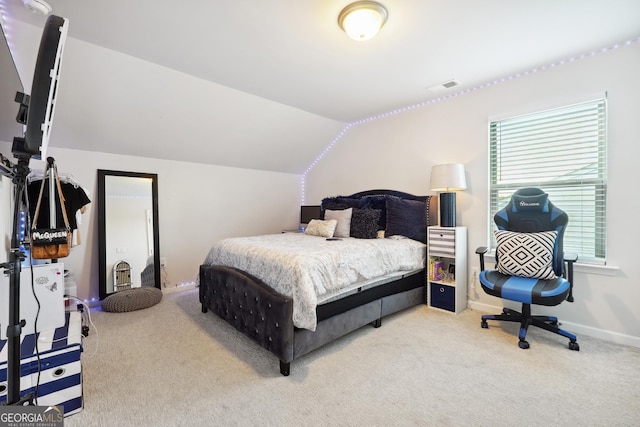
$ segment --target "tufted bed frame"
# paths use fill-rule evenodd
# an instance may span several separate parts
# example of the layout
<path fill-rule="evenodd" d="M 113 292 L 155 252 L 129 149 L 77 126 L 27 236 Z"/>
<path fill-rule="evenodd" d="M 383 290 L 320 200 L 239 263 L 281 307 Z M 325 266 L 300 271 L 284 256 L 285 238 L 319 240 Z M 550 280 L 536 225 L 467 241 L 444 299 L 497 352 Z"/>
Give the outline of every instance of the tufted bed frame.
<path fill-rule="evenodd" d="M 349 295 L 343 298 L 317 306 L 318 323 L 315 331 L 295 327 L 293 323 L 293 301 L 291 297 L 276 292 L 261 280 L 235 268 L 215 265 L 200 265 L 199 295 L 203 314 L 210 310 L 280 359 L 280 373 L 285 376 L 289 376 L 291 361 L 368 324 L 380 327 L 382 318 L 398 311 L 426 302 L 426 278 L 424 270 L 412 274 L 408 273 L 393 281 Z M 427 225 L 436 225 L 438 212 L 437 197 L 427 196 L 416 196 L 392 190 L 372 190 L 353 194 L 350 198 L 384 195 L 393 195 L 406 199 L 427 202 Z"/>

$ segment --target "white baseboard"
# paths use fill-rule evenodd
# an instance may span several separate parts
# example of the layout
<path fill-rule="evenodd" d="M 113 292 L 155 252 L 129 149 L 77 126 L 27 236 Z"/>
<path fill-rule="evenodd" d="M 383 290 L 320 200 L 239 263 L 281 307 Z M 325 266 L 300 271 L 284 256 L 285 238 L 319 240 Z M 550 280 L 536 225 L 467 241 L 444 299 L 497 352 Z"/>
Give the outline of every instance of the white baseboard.
<path fill-rule="evenodd" d="M 184 285 L 168 287 L 161 289 L 164 294 L 169 293 L 180 292 L 196 288 L 196 283 L 192 282 Z M 82 301 L 78 299 L 73 302 L 80 304 L 82 304 L 90 309 L 101 308 L 102 304 L 102 301 L 98 299 L 92 300 Z"/>
<path fill-rule="evenodd" d="M 168 293 L 181 292 L 187 290 L 196 288 L 196 284 L 194 283 L 190 283 L 183 285 L 170 287 L 166 287 L 162 288 L 163 293 Z"/>
<path fill-rule="evenodd" d="M 588 336 L 613 342 L 619 344 L 627 345 L 640 348 L 640 337 L 637 337 L 626 335 L 611 331 L 592 327 L 572 322 L 562 321 L 563 327 L 577 335 L 583 334 Z M 500 313 L 503 307 L 491 305 L 474 301 L 468 301 L 468 307 L 483 313 Z"/>

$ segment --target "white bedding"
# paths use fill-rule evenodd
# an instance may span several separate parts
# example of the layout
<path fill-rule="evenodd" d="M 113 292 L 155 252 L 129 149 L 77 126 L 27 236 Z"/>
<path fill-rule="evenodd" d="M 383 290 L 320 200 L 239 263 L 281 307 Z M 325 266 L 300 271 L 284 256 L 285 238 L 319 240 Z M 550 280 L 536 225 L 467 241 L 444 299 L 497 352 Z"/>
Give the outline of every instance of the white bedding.
<path fill-rule="evenodd" d="M 319 300 L 324 300 L 355 283 L 364 282 L 399 271 L 408 271 L 424 268 L 427 247 L 422 243 L 409 239 L 365 239 L 345 238 L 335 241 L 328 241 L 324 238 L 300 233 L 283 233 L 277 234 L 249 237 L 228 238 L 214 244 L 205 260 L 204 265 L 221 265 L 238 268 L 262 280 L 275 290 L 285 295 L 293 297 L 293 324 L 300 328 L 315 330 L 317 321 L 316 316 L 316 307 Z"/>

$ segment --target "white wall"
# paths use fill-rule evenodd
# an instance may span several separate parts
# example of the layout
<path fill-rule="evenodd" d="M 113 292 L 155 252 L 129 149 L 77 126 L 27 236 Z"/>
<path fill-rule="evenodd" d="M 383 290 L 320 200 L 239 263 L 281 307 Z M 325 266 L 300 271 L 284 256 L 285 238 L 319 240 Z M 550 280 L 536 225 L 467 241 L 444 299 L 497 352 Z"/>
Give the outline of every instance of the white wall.
<path fill-rule="evenodd" d="M 205 160 L 209 163 L 245 168 L 299 173 L 344 124 L 295 108 L 198 78 L 146 61 L 67 36 L 61 68 L 60 80 L 50 144 L 56 147 L 194 162 Z M 33 75 L 42 29 L 17 21 L 12 23 L 9 33 L 15 62 L 26 92 L 30 94 Z M 70 35 L 74 24 L 70 22 Z"/>
<path fill-rule="evenodd" d="M 158 174 L 160 256 L 167 258 L 167 269 L 169 283 L 173 286 L 195 281 L 198 273 L 198 269 L 213 242 L 225 237 L 278 232 L 298 226 L 300 199 L 300 180 L 298 175 L 118 155 L 50 147 L 49 156 L 55 157 L 60 174 L 71 174 L 76 181 L 85 188 L 92 201 L 83 217 L 79 229 L 83 244 L 72 249 L 70 256 L 60 261 L 74 274 L 78 287 L 78 298 L 98 298 L 98 266 L 97 169 L 104 169 Z M 8 214 L 9 203 L 3 203 L 0 212 L 1 226 L 7 227 L 10 221 L 2 219 Z M 44 162 L 32 160 L 30 165 L 33 170 L 44 170 Z M 9 157 L 11 145 L 7 143 L 0 143 L 0 151 Z M 3 179 L 0 189 L 0 196 L 4 199 L 5 188 L 10 186 L 9 180 Z M 10 235 L 10 229 L 1 235 Z"/>
<path fill-rule="evenodd" d="M 190 76 L 126 55 L 68 37 L 65 49 L 60 88 L 48 155 L 55 157 L 60 172 L 71 174 L 86 189 L 93 201 L 80 228 L 82 243 L 63 262 L 75 275 L 80 299 L 98 297 L 97 169 L 155 173 L 159 175 L 160 256 L 167 259 L 166 279 L 170 285 L 194 282 L 198 268 L 212 242 L 222 237 L 279 231 L 297 226 L 300 200 L 300 177 L 291 173 L 267 172 L 272 168 L 279 170 L 300 170 L 329 138 L 342 127 L 341 123 Z M 25 88 L 29 92 L 42 29 L 15 21 L 11 27 L 12 51 Z M 0 235 L 9 236 L 11 231 L 8 207 L 11 183 L 4 178 L 0 185 Z M 212 159 L 220 163 L 244 165 L 236 168 L 158 159 L 175 159 L 175 153 L 189 153 L 195 162 Z M 111 153 L 123 150 L 155 157 L 133 157 L 100 152 L 98 142 L 108 145 Z M 0 142 L 0 149 L 5 156 L 11 157 L 11 144 Z M 303 136 L 306 142 L 285 150 L 291 139 L 298 141 Z M 43 169 L 41 162 L 31 161 L 31 168 Z M 252 149 L 247 149 L 246 141 L 252 141 Z M 2 244 L 0 256 L 9 246 Z M 192 149 L 198 141 L 202 149 Z"/>
<path fill-rule="evenodd" d="M 318 203 L 323 196 L 348 193 L 373 188 L 392 188 L 419 194 L 429 194 L 429 176 L 432 165 L 450 162 L 465 163 L 468 190 L 457 194 L 457 221 L 469 228 L 468 247 L 469 270 L 478 264 L 475 248 L 487 245 L 488 221 L 488 120 L 498 115 L 518 114 L 571 103 L 599 93 L 608 92 L 608 155 L 607 264 L 618 269 L 609 270 L 578 267 L 575 279 L 575 303 L 537 311 L 557 313 L 567 328 L 575 331 L 640 346 L 640 281 L 640 267 L 634 247 L 640 239 L 640 229 L 635 222 L 640 208 L 640 199 L 629 191 L 636 187 L 637 145 L 640 135 L 638 123 L 640 81 L 636 78 L 640 71 L 640 44 L 635 44 L 535 73 L 504 83 L 352 127 L 326 156 L 306 177 L 306 203 Z M 469 293 L 471 306 L 491 312 L 501 305 L 501 300 L 486 295 L 479 287 Z"/>

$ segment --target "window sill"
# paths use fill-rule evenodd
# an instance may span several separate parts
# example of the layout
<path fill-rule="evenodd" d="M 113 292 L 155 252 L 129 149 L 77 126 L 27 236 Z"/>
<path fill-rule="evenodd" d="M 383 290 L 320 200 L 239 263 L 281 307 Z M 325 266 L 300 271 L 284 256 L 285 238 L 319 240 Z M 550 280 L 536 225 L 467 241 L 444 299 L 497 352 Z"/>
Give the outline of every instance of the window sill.
<path fill-rule="evenodd" d="M 616 276 L 620 268 L 616 266 L 601 265 L 575 262 L 574 265 L 574 272 L 584 273 L 589 274 L 595 274 L 607 276 Z M 494 254 L 485 254 L 485 260 L 489 262 L 495 263 L 495 258 Z"/>
<path fill-rule="evenodd" d="M 614 266 L 600 265 L 589 264 L 581 263 L 574 263 L 574 272 L 577 272 L 591 274 L 596 274 L 608 276 L 615 276 L 619 270 L 619 267 Z"/>

